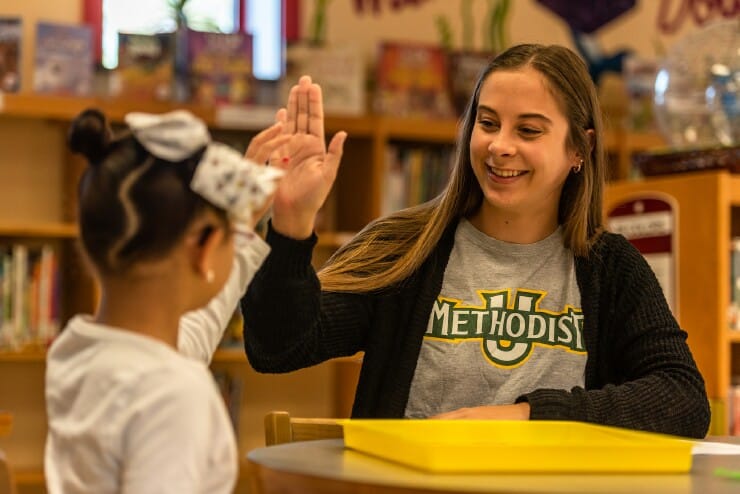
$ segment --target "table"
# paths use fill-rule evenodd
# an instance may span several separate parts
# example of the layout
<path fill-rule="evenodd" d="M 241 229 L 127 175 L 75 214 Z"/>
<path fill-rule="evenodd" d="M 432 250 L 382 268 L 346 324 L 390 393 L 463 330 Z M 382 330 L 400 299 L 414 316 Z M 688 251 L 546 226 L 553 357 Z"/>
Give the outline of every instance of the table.
<path fill-rule="evenodd" d="M 682 493 L 703 494 L 740 493 L 740 481 L 717 476 L 713 472 L 718 466 L 740 471 L 740 455 L 694 455 L 691 474 L 430 474 L 345 448 L 342 438 L 289 443 L 256 449 L 247 454 L 248 468 L 254 493 L 320 493 L 324 494 L 357 493 L 409 494 L 414 493 L 464 493 L 481 492 L 514 494 L 533 493 L 647 493 Z M 710 439 L 716 441 L 740 443 L 740 437 Z"/>

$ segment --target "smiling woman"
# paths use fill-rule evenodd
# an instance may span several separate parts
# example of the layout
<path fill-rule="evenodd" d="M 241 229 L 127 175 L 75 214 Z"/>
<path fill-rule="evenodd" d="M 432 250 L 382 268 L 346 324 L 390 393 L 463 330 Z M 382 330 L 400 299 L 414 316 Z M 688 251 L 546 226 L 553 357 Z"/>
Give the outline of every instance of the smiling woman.
<path fill-rule="evenodd" d="M 318 274 L 309 264 L 316 237 L 310 234 L 315 208 L 275 207 L 267 239 L 273 248 L 243 300 L 246 352 L 252 366 L 260 372 L 289 372 L 332 358 L 365 352 L 352 413 L 353 418 L 399 418 L 571 420 L 703 438 L 709 426 L 709 408 L 704 384 L 682 331 L 673 317 L 656 278 L 644 258 L 623 236 L 606 232 L 602 223 L 602 194 L 605 176 L 602 117 L 596 91 L 583 59 L 566 47 L 528 44 L 511 47 L 490 61 L 479 77 L 461 122 L 453 172 L 445 191 L 432 201 L 376 220 L 336 252 Z M 285 310 L 287 300 L 300 310 Z"/>

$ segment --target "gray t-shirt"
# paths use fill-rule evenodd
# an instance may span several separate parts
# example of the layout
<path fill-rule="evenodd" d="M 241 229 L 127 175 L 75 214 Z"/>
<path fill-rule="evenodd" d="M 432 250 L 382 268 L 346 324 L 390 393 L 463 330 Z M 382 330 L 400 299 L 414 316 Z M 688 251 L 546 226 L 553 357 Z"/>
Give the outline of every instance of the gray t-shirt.
<path fill-rule="evenodd" d="M 462 220 L 457 228 L 454 245 L 444 276 L 442 288 L 433 308 L 418 360 L 405 413 L 406 417 L 421 418 L 466 407 L 511 404 L 521 395 L 542 388 L 567 390 L 585 383 L 586 352 L 582 333 L 583 321 L 580 293 L 576 279 L 573 253 L 564 246 L 561 228 L 543 240 L 528 245 L 512 244 L 494 239 L 477 230 L 469 221 Z"/>

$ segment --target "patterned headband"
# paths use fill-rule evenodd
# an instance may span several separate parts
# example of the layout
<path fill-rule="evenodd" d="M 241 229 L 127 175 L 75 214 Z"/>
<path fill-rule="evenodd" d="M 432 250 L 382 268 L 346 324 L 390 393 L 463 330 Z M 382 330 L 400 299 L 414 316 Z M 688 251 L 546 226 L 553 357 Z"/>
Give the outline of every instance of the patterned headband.
<path fill-rule="evenodd" d="M 212 142 L 205 123 L 186 110 L 177 110 L 166 114 L 128 113 L 124 119 L 139 143 L 153 155 L 167 161 L 182 161 L 205 147 L 206 149 L 197 167 L 190 185 L 192 190 L 213 204 L 226 210 L 235 221 L 249 221 L 253 212 L 261 207 L 276 188 L 277 180 L 284 174 L 281 170 L 261 165 L 245 158 L 237 151 L 223 144 Z"/>

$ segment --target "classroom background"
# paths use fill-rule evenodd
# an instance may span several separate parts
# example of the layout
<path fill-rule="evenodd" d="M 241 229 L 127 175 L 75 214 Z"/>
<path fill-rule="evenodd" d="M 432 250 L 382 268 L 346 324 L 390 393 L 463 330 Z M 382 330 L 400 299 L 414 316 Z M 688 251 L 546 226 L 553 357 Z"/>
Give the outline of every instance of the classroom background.
<path fill-rule="evenodd" d="M 517 0 L 249 0 L 189 1 L 205 7 L 156 25 L 143 37 L 106 34 L 118 43 L 116 68 L 105 68 L 100 47 L 106 15 L 122 6 L 136 13 L 129 0 L 1 0 L 0 5 L 0 367 L 0 445 L 14 471 L 19 494 L 44 492 L 43 449 L 46 430 L 43 394 L 45 348 L 72 313 L 94 311 L 97 291 L 76 249 L 75 203 L 76 183 L 84 164 L 65 149 L 66 126 L 84 107 L 99 106 L 119 124 L 128 111 L 160 112 L 184 106 L 206 120 L 219 139 L 242 149 L 257 130 L 267 125 L 298 73 L 310 73 L 325 89 L 328 135 L 344 129 L 349 135 L 337 183 L 320 216 L 316 266 L 373 218 L 433 197 L 445 183 L 456 134 L 456 120 L 480 65 L 492 53 L 521 42 L 567 45 L 587 57 L 607 118 L 610 177 L 605 206 L 609 228 L 624 234 L 640 248 L 655 270 L 676 317 L 689 334 L 689 343 L 706 382 L 713 413 L 710 435 L 740 434 L 740 322 L 734 302 L 740 303 L 740 177 L 739 28 L 740 10 L 737 3 L 682 0 L 609 1 L 590 13 L 584 5 L 599 2 Z M 211 366 L 232 415 L 241 455 L 264 444 L 263 416 L 280 409 L 305 417 L 348 417 L 362 355 L 283 375 L 259 375 L 248 366 L 240 340 L 237 314 Z M 686 121 L 653 103 L 656 78 L 670 58 L 702 45 L 707 52 L 690 54 L 696 57 L 729 52 L 729 74 L 719 73 L 708 85 L 723 95 L 727 119 L 724 131 Z M 147 6 L 159 5 L 167 13 L 167 0 L 148 0 Z M 248 493 L 246 470 L 236 490 Z M 201 29 L 221 29 L 219 36 L 202 35 Z M 721 32 L 709 30 L 717 25 L 734 26 Z M 269 51 L 277 32 L 277 51 Z"/>

